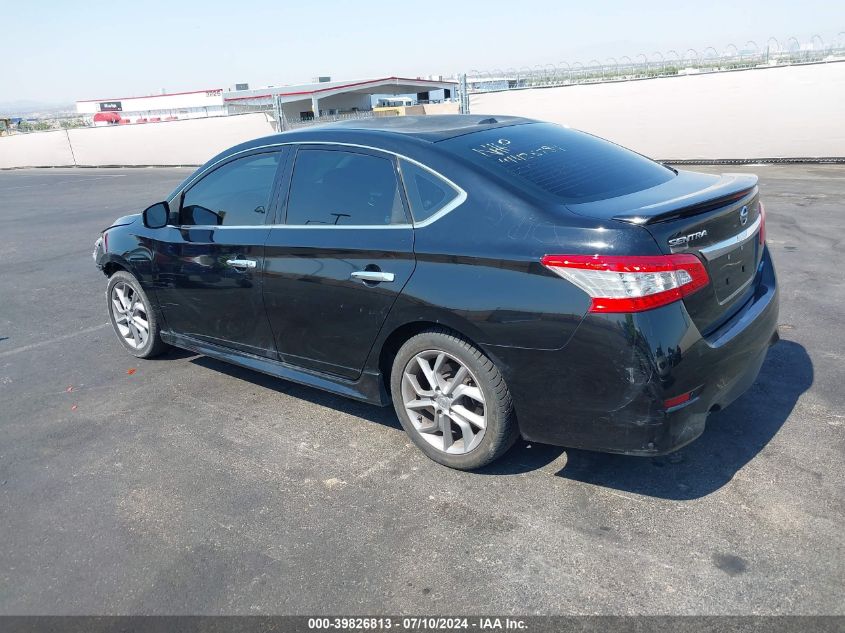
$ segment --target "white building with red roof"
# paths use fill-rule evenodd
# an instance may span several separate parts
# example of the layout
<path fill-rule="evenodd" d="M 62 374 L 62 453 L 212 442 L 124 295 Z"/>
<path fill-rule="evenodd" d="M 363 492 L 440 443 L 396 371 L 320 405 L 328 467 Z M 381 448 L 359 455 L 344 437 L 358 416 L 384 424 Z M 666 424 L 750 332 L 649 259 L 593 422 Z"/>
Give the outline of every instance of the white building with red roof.
<path fill-rule="evenodd" d="M 325 78 L 318 82 L 307 84 L 225 91 L 220 88 L 144 96 L 86 99 L 75 102 L 78 113 L 91 119 L 95 124 L 144 123 L 214 116 L 259 110 L 272 110 L 280 108 L 285 118 L 291 122 L 347 113 L 372 110 L 373 95 L 414 95 L 419 103 L 453 99 L 456 85 L 453 81 L 391 77 L 350 81 L 335 81 Z"/>

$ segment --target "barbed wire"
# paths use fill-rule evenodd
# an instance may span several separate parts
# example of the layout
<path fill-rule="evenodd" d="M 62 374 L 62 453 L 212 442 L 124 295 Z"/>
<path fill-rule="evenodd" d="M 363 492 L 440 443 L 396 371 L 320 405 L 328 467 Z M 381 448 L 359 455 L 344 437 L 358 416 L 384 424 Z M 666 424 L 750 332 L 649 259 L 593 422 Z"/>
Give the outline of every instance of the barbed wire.
<path fill-rule="evenodd" d="M 613 81 L 623 81 L 670 76 L 749 69 L 753 68 L 834 61 L 845 61 L 845 31 L 840 31 L 829 43 L 816 33 L 803 45 L 794 35 L 782 41 L 772 36 L 761 47 L 755 40 L 749 40 L 741 47 L 729 42 L 720 52 L 712 45 L 700 50 L 687 48 L 682 55 L 673 49 L 665 52 L 639 53 L 633 56 L 607 57 L 604 61 L 594 58 L 585 63 L 561 61 L 555 64 L 501 68 L 482 70 L 472 69 L 465 74 L 469 92 L 478 92 Z"/>

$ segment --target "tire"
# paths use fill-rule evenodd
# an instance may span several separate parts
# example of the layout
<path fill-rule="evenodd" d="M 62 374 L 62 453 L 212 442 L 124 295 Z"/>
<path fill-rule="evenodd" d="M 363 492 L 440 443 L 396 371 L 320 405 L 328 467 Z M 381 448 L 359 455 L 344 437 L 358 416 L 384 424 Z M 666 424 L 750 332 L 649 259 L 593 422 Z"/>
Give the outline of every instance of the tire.
<path fill-rule="evenodd" d="M 125 349 L 131 354 L 140 358 L 152 358 L 165 352 L 170 347 L 160 338 L 160 327 L 155 309 L 137 279 L 126 271 L 117 271 L 109 278 L 106 294 L 108 312 L 113 329 Z M 146 336 L 143 331 L 142 323 L 147 323 Z"/>
<path fill-rule="evenodd" d="M 404 429 L 419 449 L 435 462 L 455 469 L 468 470 L 480 468 L 499 458 L 513 445 L 519 434 L 511 396 L 503 377 L 494 363 L 478 348 L 460 335 L 443 328 L 433 328 L 415 335 L 403 344 L 394 358 L 391 373 L 391 392 L 395 410 Z"/>

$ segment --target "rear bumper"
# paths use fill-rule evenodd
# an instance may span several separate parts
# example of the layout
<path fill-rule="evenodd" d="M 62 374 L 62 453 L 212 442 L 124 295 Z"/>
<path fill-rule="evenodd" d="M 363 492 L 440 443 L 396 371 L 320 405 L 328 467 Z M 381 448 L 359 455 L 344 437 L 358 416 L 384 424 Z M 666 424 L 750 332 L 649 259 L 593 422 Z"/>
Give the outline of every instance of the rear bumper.
<path fill-rule="evenodd" d="M 588 315 L 564 349 L 553 351 L 494 348 L 489 351 L 503 366 L 513 396 L 522 436 L 531 441 L 606 452 L 655 456 L 673 451 L 696 439 L 703 432 L 709 412 L 728 406 L 754 383 L 770 345 L 777 340 L 778 294 L 775 272 L 766 249 L 755 282 L 755 295 L 731 320 L 711 335 L 703 338 L 681 302 L 638 314 Z M 668 410 L 663 404 L 666 399 L 693 391 L 692 400 Z"/>

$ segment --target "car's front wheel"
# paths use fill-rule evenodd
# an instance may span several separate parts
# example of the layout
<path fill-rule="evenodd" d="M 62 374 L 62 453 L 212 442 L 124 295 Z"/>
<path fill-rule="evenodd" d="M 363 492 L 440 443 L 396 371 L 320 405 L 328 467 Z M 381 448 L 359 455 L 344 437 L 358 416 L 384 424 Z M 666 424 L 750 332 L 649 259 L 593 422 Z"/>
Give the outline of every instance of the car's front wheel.
<path fill-rule="evenodd" d="M 149 299 L 134 276 L 124 271 L 117 271 L 109 279 L 106 293 L 108 302 L 110 320 L 114 330 L 123 346 L 133 355 L 142 358 L 150 358 L 161 354 L 168 349 L 168 345 L 161 340 L 159 324 Z"/>
<path fill-rule="evenodd" d="M 449 330 L 437 328 L 425 331 L 409 339 L 399 350 L 394 360 L 391 375 L 391 391 L 396 412 L 404 429 L 419 448 L 434 461 L 453 468 L 465 470 L 479 468 L 497 459 L 511 447 L 518 435 L 512 400 L 504 379 L 492 360 L 470 342 Z"/>

